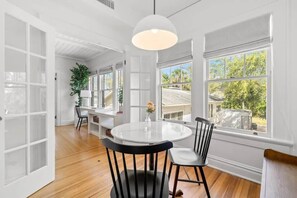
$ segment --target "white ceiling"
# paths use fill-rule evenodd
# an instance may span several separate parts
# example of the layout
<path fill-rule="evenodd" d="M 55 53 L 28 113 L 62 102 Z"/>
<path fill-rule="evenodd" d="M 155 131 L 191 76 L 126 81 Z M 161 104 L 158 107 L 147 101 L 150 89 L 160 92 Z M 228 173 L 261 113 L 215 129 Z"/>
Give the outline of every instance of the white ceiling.
<path fill-rule="evenodd" d="M 109 50 L 105 48 L 98 45 L 97 45 L 73 38 L 63 35 L 58 35 L 56 39 L 55 48 L 57 56 L 58 55 L 65 57 L 81 60 L 86 61 L 90 60 L 95 57 L 101 55 Z"/>
<path fill-rule="evenodd" d="M 156 0 L 156 14 L 162 15 L 167 17 L 193 4 L 193 3 L 201 1 L 202 0 Z M 115 8 L 117 8 L 116 6 L 119 5 L 121 6 L 122 3 L 124 3 L 130 7 L 131 9 L 144 15 L 148 15 L 153 14 L 153 0 L 113 0 L 115 1 Z"/>

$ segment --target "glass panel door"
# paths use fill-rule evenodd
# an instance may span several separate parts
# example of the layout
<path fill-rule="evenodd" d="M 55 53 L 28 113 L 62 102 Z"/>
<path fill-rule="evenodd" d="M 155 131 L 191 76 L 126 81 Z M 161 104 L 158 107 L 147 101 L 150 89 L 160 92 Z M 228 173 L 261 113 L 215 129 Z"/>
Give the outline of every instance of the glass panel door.
<path fill-rule="evenodd" d="M 21 10 L 11 5 L 0 0 L 0 32 L 0 45 L 1 49 L 0 61 L 4 60 L 0 65 L 0 130 L 2 134 L 0 134 L 0 157 L 1 161 L 0 170 L 0 196 L 7 197 L 26 197 L 54 179 L 54 121 L 53 116 L 54 111 L 48 108 L 50 102 L 53 97 L 54 86 L 53 70 L 54 47 L 53 30 L 45 24 Z M 53 79 L 49 83 L 48 79 Z M 52 68 L 47 67 L 51 65 Z"/>
<path fill-rule="evenodd" d="M 151 89 L 151 74 L 153 66 L 151 65 L 154 65 L 152 60 L 153 60 L 151 56 L 133 56 L 131 57 L 130 68 L 130 120 L 131 122 L 135 122 L 144 121 L 146 116 L 146 106 L 148 101 L 153 100 L 152 98 Z"/>

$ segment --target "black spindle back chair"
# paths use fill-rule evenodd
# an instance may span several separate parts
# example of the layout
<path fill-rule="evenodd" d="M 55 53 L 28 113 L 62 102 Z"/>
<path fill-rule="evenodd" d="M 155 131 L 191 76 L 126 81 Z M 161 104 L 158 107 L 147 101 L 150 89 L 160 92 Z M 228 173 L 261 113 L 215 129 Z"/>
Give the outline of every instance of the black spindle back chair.
<path fill-rule="evenodd" d="M 125 145 L 116 143 L 109 139 L 106 138 L 101 141 L 106 148 L 106 149 L 109 166 L 113 183 L 113 187 L 110 194 L 112 198 L 116 197 L 127 198 L 133 197 L 140 198 L 142 197 L 147 198 L 165 197 L 167 198 L 169 194 L 168 179 L 166 172 L 166 165 L 168 150 L 173 147 L 172 143 L 168 141 L 162 143 L 151 145 L 142 146 L 138 145 Z M 161 172 L 158 171 L 158 153 L 165 151 L 165 155 L 164 160 L 163 167 Z M 148 155 L 154 155 L 155 159 L 154 166 L 154 170 L 148 170 Z M 144 158 L 144 164 L 143 169 L 139 168 L 139 162 L 142 157 Z M 132 164 L 132 167 L 128 168 L 128 164 Z M 128 163 L 131 161 L 128 159 L 132 159 L 132 163 Z M 127 158 L 129 154 L 130 158 Z M 163 163 L 159 163 L 159 165 Z"/>
<path fill-rule="evenodd" d="M 203 161 L 205 162 L 208 152 L 211 139 L 214 125 L 209 121 L 203 118 L 197 117 L 195 118 L 196 124 L 196 128 L 194 146 L 194 151 L 199 154 L 202 158 Z M 198 132 L 199 130 L 199 134 Z"/>
<path fill-rule="evenodd" d="M 203 169 L 203 167 L 207 165 L 207 156 L 214 126 L 214 124 L 204 118 L 196 117 L 195 120 L 197 122 L 193 149 L 189 148 L 174 148 L 169 151 L 170 160 L 171 160 L 169 171 L 169 177 L 170 177 L 172 166 L 176 164 L 176 171 L 172 195 L 174 198 L 176 194 L 177 184 L 178 181 L 196 183 L 203 183 L 206 191 L 207 196 L 210 197 L 210 195 L 207 184 Z M 179 174 L 180 166 L 185 167 L 193 167 L 195 172 L 196 178 L 198 180 L 191 180 L 185 169 L 186 176 L 187 174 L 188 179 L 178 179 Z M 203 181 L 200 181 L 197 169 L 198 167 Z"/>

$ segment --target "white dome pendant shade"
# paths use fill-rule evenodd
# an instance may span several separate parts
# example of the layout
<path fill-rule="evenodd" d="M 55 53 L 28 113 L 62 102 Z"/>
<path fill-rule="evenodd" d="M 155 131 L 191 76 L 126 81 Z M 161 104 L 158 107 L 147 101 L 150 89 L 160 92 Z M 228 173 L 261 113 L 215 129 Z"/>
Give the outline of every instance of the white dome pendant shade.
<path fill-rule="evenodd" d="M 132 42 L 135 46 L 141 49 L 148 50 L 161 50 L 169 48 L 175 45 L 178 41 L 177 32 L 175 27 L 170 20 L 163 16 L 157 15 L 151 15 L 144 18 L 140 21 L 138 23 L 134 29 L 133 33 Z"/>

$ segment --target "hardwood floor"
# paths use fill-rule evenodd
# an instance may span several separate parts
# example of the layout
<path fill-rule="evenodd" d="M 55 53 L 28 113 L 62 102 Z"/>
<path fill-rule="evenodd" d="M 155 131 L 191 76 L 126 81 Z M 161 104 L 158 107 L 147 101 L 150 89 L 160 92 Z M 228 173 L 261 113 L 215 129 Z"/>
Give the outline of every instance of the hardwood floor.
<path fill-rule="evenodd" d="M 109 197 L 110 190 L 112 186 L 112 182 L 107 161 L 105 150 L 100 141 L 96 136 L 90 135 L 87 132 L 86 126 L 82 126 L 81 131 L 76 131 L 72 124 L 71 126 L 56 127 L 56 180 L 30 196 L 33 198 L 56 197 L 89 197 L 96 198 L 100 197 L 105 198 Z M 249 181 L 212 168 L 206 167 L 205 172 L 211 196 L 220 198 L 225 197 L 225 198 L 234 197 L 243 198 L 247 197 L 251 198 L 255 198 L 259 197 L 260 191 L 260 185 Z M 184 193 L 183 197 L 187 198 L 196 197 L 206 197 L 206 194 L 203 185 L 199 186 L 196 184 L 178 182 L 178 189 L 182 189 Z M 189 168 L 188 172 L 191 178 L 195 178 L 194 170 Z M 179 176 L 186 178 L 184 170 L 182 168 Z M 171 176 L 170 187 L 172 188 L 174 176 Z M 175 169 L 173 169 L 173 173 L 175 173 Z"/>

